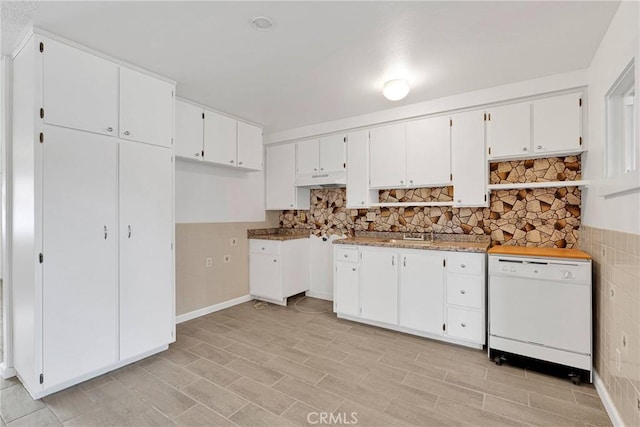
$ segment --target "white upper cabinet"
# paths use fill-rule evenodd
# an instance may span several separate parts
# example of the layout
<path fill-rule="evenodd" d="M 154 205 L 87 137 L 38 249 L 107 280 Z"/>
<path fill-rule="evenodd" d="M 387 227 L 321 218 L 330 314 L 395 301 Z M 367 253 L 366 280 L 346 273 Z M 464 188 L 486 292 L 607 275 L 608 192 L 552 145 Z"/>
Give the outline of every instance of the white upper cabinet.
<path fill-rule="evenodd" d="M 507 105 L 498 107 L 487 110 L 486 119 L 487 148 L 490 159 L 509 158 L 528 155 L 531 150 L 531 102 Z"/>
<path fill-rule="evenodd" d="M 369 151 L 370 161 L 370 188 L 394 188 L 406 186 L 406 127 L 404 123 L 400 123 L 371 129 L 370 132 Z"/>
<path fill-rule="evenodd" d="M 346 208 L 368 208 L 372 202 L 377 202 L 378 190 L 369 190 L 369 183 L 368 181 L 369 171 L 368 145 L 369 133 L 366 129 L 348 134 L 347 139 L 347 151 L 346 160 L 347 164 L 346 175 Z"/>
<path fill-rule="evenodd" d="M 256 126 L 239 121 L 238 120 L 237 129 L 237 161 L 238 167 L 254 170 L 262 170 L 263 162 L 263 148 L 262 129 Z"/>
<path fill-rule="evenodd" d="M 237 154 L 237 121 L 229 117 L 210 111 L 205 111 L 204 128 L 204 160 L 210 162 L 231 166 L 236 166 Z"/>
<path fill-rule="evenodd" d="M 44 123 L 108 135 L 118 136 L 118 65 L 80 50 L 52 40 L 47 40 L 42 43 L 43 63 L 43 95 Z"/>
<path fill-rule="evenodd" d="M 541 157 L 546 157 L 558 155 L 574 154 L 584 151 L 582 144 L 582 93 L 572 93 L 563 95 L 549 97 L 531 101 L 491 108 L 487 110 L 486 119 L 487 147 L 489 159 L 511 159 Z"/>
<path fill-rule="evenodd" d="M 203 135 L 204 129 L 203 118 L 204 110 L 192 104 L 178 100 L 175 103 L 176 107 L 175 152 L 176 156 L 201 160 L 203 148 Z"/>
<path fill-rule="evenodd" d="M 287 144 L 283 145 L 266 147 L 266 174 L 265 178 L 266 184 L 266 210 L 310 209 L 310 196 L 309 189 L 295 188 L 296 148 L 295 144 Z"/>
<path fill-rule="evenodd" d="M 446 117 L 429 118 L 406 123 L 406 177 L 408 186 L 427 186 L 450 185 L 451 166 L 450 119 Z"/>
<path fill-rule="evenodd" d="M 120 138 L 167 147 L 172 147 L 173 141 L 174 103 L 173 92 L 175 88 L 172 84 L 124 67 L 120 67 Z"/>
<path fill-rule="evenodd" d="M 533 115 L 533 149 L 535 153 L 573 153 L 583 151 L 582 144 L 582 92 L 569 94 L 537 100 L 532 103 Z"/>
<path fill-rule="evenodd" d="M 319 162 L 319 140 L 315 139 L 296 143 L 296 171 L 298 175 L 312 174 L 318 172 L 320 167 Z"/>
<path fill-rule="evenodd" d="M 346 166 L 345 162 L 346 162 L 345 156 L 346 154 L 345 149 L 346 137 L 342 134 L 319 138 L 319 164 L 321 172 L 332 172 L 344 170 Z"/>
<path fill-rule="evenodd" d="M 487 183 L 488 179 L 487 164 L 485 157 L 484 128 L 484 120 L 483 113 L 478 110 L 459 114 L 452 117 L 451 137 L 452 145 L 452 169 L 454 192 L 454 206 L 487 206 Z"/>

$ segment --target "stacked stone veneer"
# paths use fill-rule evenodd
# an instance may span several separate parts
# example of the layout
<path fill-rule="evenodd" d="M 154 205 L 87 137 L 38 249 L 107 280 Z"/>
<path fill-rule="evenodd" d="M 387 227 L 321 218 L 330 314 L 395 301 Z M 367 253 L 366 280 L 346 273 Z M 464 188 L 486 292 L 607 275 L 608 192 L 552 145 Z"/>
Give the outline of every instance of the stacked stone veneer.
<path fill-rule="evenodd" d="M 577 241 L 581 212 L 581 194 L 578 187 L 562 187 L 558 188 L 507 190 L 491 191 L 489 208 L 456 208 L 444 206 L 430 207 L 386 207 L 367 209 L 346 209 L 346 192 L 345 188 L 320 189 L 311 191 L 311 206 L 309 211 L 296 210 L 283 211 L 280 216 L 280 226 L 286 228 L 307 228 L 317 235 L 346 234 L 352 230 L 363 231 L 427 232 L 490 235 L 493 244 L 573 248 Z M 580 179 L 580 157 L 567 157 L 494 163 L 490 165 L 491 183 L 531 182 Z M 413 202 L 452 201 L 453 187 L 385 190 L 380 192 L 380 202 Z"/>

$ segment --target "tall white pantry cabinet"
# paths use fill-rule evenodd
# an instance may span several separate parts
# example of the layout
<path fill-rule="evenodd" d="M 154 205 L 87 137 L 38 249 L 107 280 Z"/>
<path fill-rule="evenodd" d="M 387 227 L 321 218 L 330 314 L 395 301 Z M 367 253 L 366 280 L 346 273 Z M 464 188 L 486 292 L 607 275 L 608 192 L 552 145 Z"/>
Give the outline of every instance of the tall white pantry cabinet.
<path fill-rule="evenodd" d="M 34 33 L 13 57 L 12 218 L 12 274 L 14 341 L 14 368 L 33 398 L 39 398 L 167 348 L 175 338 L 174 229 L 174 167 L 173 128 L 175 83 L 152 76 L 59 41 Z"/>

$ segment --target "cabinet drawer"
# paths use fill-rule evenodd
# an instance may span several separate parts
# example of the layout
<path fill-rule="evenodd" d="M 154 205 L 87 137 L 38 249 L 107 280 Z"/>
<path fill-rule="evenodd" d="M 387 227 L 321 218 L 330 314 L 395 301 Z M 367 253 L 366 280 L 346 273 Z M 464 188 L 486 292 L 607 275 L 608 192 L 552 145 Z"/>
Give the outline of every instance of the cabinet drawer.
<path fill-rule="evenodd" d="M 480 309 L 482 306 L 482 291 L 483 281 L 482 277 L 474 276 L 468 276 L 453 274 L 448 274 L 446 280 L 447 282 L 446 287 L 447 303 L 460 306 Z"/>
<path fill-rule="evenodd" d="M 358 249 L 354 248 L 336 248 L 336 261 L 349 262 L 358 262 Z"/>
<path fill-rule="evenodd" d="M 482 313 L 481 311 L 469 310 L 453 308 L 449 307 L 447 310 L 447 332 L 449 336 L 466 340 L 484 343 L 484 337 Z"/>
<path fill-rule="evenodd" d="M 484 254 L 460 253 L 451 252 L 447 256 L 447 271 L 450 272 L 468 274 L 483 274 L 483 264 Z"/>
<path fill-rule="evenodd" d="M 250 253 L 259 253 L 276 255 L 280 254 L 282 242 L 278 241 L 254 239 L 250 239 Z"/>

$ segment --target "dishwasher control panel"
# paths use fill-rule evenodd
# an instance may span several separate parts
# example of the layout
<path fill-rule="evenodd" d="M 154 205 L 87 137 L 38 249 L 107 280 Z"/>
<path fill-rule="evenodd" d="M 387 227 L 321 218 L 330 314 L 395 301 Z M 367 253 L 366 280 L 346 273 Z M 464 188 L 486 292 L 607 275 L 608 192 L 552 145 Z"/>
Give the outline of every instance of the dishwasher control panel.
<path fill-rule="evenodd" d="M 496 256 L 494 255 L 489 257 L 489 274 L 517 277 L 538 280 L 583 283 L 590 283 L 591 277 L 591 262 L 571 259 L 546 259 L 530 258 L 510 256 Z"/>

